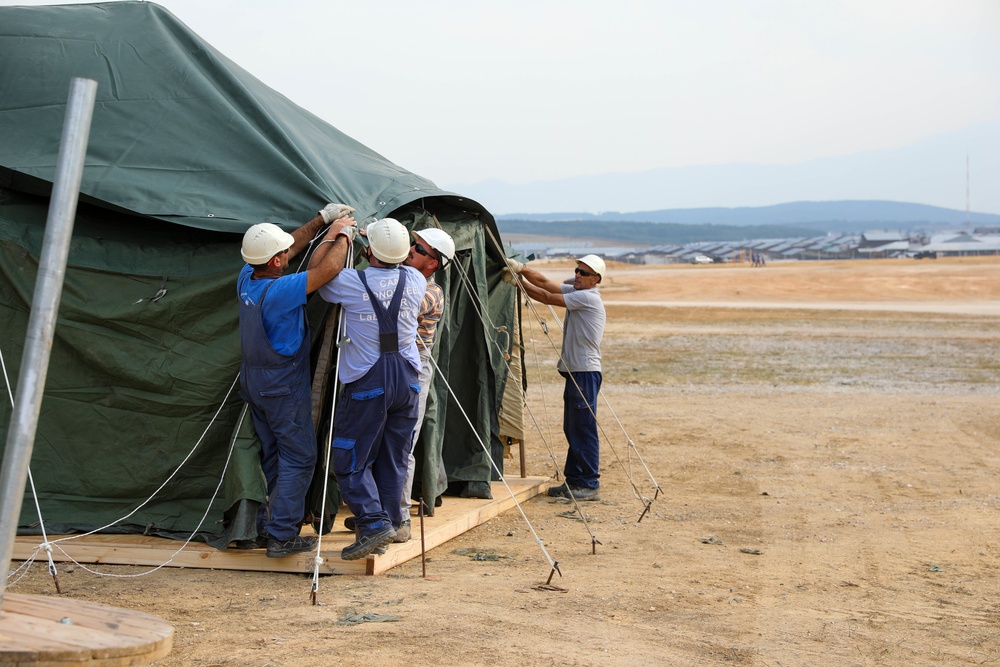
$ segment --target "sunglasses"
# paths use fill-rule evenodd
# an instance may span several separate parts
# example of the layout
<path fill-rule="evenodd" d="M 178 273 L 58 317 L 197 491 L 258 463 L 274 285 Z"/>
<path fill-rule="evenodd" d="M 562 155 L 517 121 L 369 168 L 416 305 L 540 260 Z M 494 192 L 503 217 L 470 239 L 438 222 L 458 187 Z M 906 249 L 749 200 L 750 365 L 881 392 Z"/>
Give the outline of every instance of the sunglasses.
<path fill-rule="evenodd" d="M 423 246 L 418 242 L 414 242 L 412 245 L 413 249 L 419 254 L 425 256 L 430 257 L 433 259 L 439 259 L 433 255 Z"/>
<path fill-rule="evenodd" d="M 574 269 L 575 274 L 585 277 L 592 277 L 598 275 L 597 273 L 591 272 L 578 268 Z"/>

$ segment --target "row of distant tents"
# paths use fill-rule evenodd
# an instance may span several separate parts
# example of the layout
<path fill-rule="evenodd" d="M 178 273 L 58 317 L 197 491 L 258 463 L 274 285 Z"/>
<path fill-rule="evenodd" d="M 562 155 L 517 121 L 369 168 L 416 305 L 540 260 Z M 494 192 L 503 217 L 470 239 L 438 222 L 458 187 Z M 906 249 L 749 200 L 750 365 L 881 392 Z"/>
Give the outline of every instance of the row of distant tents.
<path fill-rule="evenodd" d="M 732 242 L 698 242 L 681 245 L 661 245 L 644 248 L 606 247 L 529 247 L 519 243 L 516 248 L 525 254 L 532 253 L 538 257 L 579 256 L 592 253 L 613 261 L 635 264 L 695 263 L 695 258 L 701 256 L 708 257 L 717 262 L 751 262 L 756 257 L 765 261 L 800 260 L 819 260 L 996 255 L 1000 254 L 1000 228 L 979 228 L 971 232 L 965 231 L 945 232 L 929 235 L 890 231 L 871 231 L 859 234 L 833 234 L 804 238 L 755 239 Z"/>

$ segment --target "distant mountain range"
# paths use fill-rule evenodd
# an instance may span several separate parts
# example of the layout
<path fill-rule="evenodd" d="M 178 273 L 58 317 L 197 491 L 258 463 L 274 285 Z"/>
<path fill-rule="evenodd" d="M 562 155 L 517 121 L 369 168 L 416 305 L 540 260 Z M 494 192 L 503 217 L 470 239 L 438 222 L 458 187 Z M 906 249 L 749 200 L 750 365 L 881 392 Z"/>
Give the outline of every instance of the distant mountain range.
<path fill-rule="evenodd" d="M 963 227 L 967 220 L 973 226 L 1000 226 L 1000 214 L 969 213 L 965 211 L 911 203 L 884 201 L 830 201 L 826 202 L 796 202 L 760 207 L 666 209 L 628 213 L 608 212 L 597 214 L 570 212 L 496 215 L 501 230 L 540 233 L 551 233 L 553 229 L 538 228 L 537 222 L 585 222 L 671 223 L 675 225 L 705 225 L 738 227 L 753 226 L 770 235 L 780 232 L 784 235 L 800 235 L 804 232 L 821 233 L 854 233 L 872 230 L 931 231 Z M 526 221 L 529 225 L 514 225 L 518 221 Z"/>
<path fill-rule="evenodd" d="M 772 207 L 782 202 L 811 202 L 813 221 L 850 219 L 860 224 L 864 221 L 847 213 L 822 213 L 825 202 L 852 202 L 840 210 L 854 209 L 874 223 L 895 223 L 897 211 L 902 216 L 905 209 L 895 209 L 890 202 L 917 202 L 930 205 L 922 212 L 907 213 L 906 221 L 936 221 L 939 212 L 949 211 L 950 220 L 964 222 L 967 190 L 972 211 L 1000 211 L 1000 121 L 992 121 L 929 138 L 905 147 L 820 159 L 789 165 L 731 164 L 664 168 L 634 173 L 612 173 L 520 184 L 492 181 L 468 184 L 445 184 L 446 189 L 475 199 L 496 215 L 526 219 L 526 215 L 557 211 L 630 211 L 613 214 L 614 219 L 643 214 L 635 211 L 688 211 L 684 219 L 700 225 L 718 215 L 745 215 L 737 212 L 769 209 L 768 213 L 800 212 L 798 203 Z M 955 211 L 962 211 L 961 219 L 955 218 Z"/>

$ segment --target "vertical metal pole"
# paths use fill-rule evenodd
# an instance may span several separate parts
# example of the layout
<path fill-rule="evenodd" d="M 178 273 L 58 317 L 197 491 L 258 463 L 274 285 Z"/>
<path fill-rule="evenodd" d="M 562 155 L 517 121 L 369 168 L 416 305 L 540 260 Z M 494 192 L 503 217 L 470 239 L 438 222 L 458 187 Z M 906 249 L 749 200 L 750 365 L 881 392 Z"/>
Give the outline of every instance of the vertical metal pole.
<path fill-rule="evenodd" d="M 421 536 L 421 551 L 422 571 L 422 575 L 426 580 L 426 550 L 424 524 L 424 511 L 425 505 L 422 495 L 419 499 L 418 512 L 419 524 Z"/>
<path fill-rule="evenodd" d="M 70 84 L 69 96 L 41 254 L 10 426 L 8 431 L 0 479 L 0 608 L 2 605 L 37 426 L 69 250 L 97 88 L 97 81 L 75 77 Z"/>

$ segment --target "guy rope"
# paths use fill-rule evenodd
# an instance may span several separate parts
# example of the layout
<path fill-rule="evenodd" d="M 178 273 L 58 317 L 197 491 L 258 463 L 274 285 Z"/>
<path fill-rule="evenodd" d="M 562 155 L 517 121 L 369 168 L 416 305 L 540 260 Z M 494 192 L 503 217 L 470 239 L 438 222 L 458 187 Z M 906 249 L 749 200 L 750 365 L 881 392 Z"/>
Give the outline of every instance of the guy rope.
<path fill-rule="evenodd" d="M 588 403 L 588 407 L 606 443 L 621 466 L 632 489 L 633 496 L 643 504 L 643 510 L 636 522 L 641 522 L 651 508 L 652 502 L 658 498 L 661 488 L 640 454 L 635 443 L 628 433 L 612 407 L 604 391 L 600 390 L 600 394 L 626 439 L 628 462 L 624 461 L 609 437 L 595 411 Z M 635 482 L 631 465 L 633 454 L 645 470 L 652 484 L 654 491 L 653 499 L 648 498 L 642 494 Z M 519 294 L 524 293 L 526 305 L 539 321 L 554 351 L 562 360 L 561 351 L 552 339 L 544 322 L 533 301 L 527 297 L 521 282 L 521 276 L 514 274 L 516 288 Z M 553 308 L 549 306 L 550 313 L 562 332 L 562 322 Z M 502 256 L 506 256 L 501 246 L 493 234 L 489 232 L 490 237 L 495 246 Z M 573 382 L 576 389 L 580 392 L 580 388 L 572 374 L 567 375 Z"/>
<path fill-rule="evenodd" d="M 471 298 L 477 313 L 484 326 L 490 325 L 496 330 L 497 328 L 489 315 L 488 310 L 478 299 L 476 292 L 473 288 L 471 280 L 467 273 L 460 263 L 455 263 L 459 268 L 459 272 L 463 282 Z M 517 387 L 522 403 L 527 409 L 545 445 L 554 464 L 555 464 L 555 459 L 551 449 L 546 441 L 541 427 L 530 408 L 525 396 L 520 382 L 517 382 Z M 601 543 L 597 539 L 590 527 L 589 523 L 576 498 L 571 498 L 576 510 L 579 515 L 584 526 L 591 538 L 592 552 L 596 552 L 596 546 Z M 500 350 L 509 374 L 510 366 L 503 354 L 506 351 L 499 348 L 499 343 L 491 336 L 487 336 Z M 491 464 L 497 469 L 497 466 L 490 456 Z M 508 382 L 512 381 L 508 378 Z"/>

